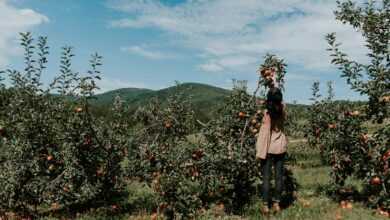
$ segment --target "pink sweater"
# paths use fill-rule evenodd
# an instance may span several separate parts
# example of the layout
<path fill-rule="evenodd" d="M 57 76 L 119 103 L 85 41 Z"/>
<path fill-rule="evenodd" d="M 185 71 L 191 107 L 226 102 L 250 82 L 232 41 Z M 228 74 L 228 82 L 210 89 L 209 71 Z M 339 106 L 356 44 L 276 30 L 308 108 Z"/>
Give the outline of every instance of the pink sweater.
<path fill-rule="evenodd" d="M 283 113 L 283 117 L 279 119 L 275 120 L 271 120 L 271 118 L 267 111 L 264 111 L 264 117 L 263 115 L 262 125 L 258 134 L 256 144 L 256 158 L 266 159 L 267 154 L 281 154 L 286 152 L 287 150 L 288 139 L 284 132 L 284 128 L 283 124 L 286 119 L 285 108 L 284 106 Z"/>

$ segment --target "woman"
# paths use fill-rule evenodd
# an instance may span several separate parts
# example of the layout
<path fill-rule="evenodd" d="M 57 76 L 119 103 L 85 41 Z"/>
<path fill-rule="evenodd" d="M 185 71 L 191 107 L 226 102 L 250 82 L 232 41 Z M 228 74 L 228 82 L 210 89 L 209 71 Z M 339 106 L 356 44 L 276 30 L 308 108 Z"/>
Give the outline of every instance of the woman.
<path fill-rule="evenodd" d="M 280 211 L 280 203 L 283 186 L 284 159 L 286 154 L 287 138 L 284 132 L 284 127 L 283 125 L 286 119 L 285 105 L 283 103 L 283 98 L 281 90 L 276 87 L 271 87 L 267 94 L 266 107 L 263 118 L 262 125 L 259 132 L 256 145 L 256 158 L 260 160 L 263 179 L 262 191 L 263 201 L 262 212 L 267 215 L 271 206 L 270 187 L 271 167 L 274 166 L 275 170 L 275 180 L 276 186 L 274 198 L 272 206 L 275 212 Z"/>

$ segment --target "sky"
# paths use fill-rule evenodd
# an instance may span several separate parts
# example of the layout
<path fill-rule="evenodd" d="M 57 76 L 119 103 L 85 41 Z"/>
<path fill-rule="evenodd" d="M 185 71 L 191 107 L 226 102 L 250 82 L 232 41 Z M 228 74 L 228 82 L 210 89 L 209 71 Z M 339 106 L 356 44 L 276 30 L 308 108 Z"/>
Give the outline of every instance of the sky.
<path fill-rule="evenodd" d="M 118 88 L 131 87 L 159 89 L 174 85 L 175 81 L 204 83 L 228 89 L 232 87 L 232 79 L 247 80 L 250 91 L 256 86 L 257 70 L 266 53 L 272 53 L 284 59 L 288 66 L 287 71 L 284 98 L 288 102 L 308 103 L 311 95 L 311 86 L 314 81 L 320 81 L 322 90 L 325 95 L 327 81 L 333 82 L 337 99 L 357 100 L 365 98 L 352 91 L 340 76 L 340 72 L 331 64 L 325 37 L 327 33 L 336 32 L 339 41 L 343 42 L 342 48 L 354 59 L 361 62 L 366 62 L 366 49 L 361 34 L 350 27 L 335 20 L 333 12 L 336 8 L 336 0 L 0 0 L 0 69 L 11 68 L 22 69 L 23 52 L 19 46 L 19 32 L 31 31 L 36 39 L 39 36 L 48 36 L 50 51 L 48 69 L 41 78 L 47 85 L 57 75 L 61 50 L 62 46 L 73 46 L 75 55 L 73 65 L 74 70 L 83 73 L 87 72 L 90 55 L 96 52 L 103 56 L 102 79 L 99 83 L 102 92 Z"/>

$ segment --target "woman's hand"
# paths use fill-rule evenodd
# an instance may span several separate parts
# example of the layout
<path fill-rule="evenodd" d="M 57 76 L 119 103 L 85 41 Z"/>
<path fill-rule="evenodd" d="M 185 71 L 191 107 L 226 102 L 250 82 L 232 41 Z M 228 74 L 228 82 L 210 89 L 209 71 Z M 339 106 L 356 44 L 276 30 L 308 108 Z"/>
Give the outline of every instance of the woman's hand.
<path fill-rule="evenodd" d="M 271 83 L 273 87 L 279 88 L 279 83 L 277 81 L 277 72 L 275 71 L 274 70 L 271 78 L 272 82 Z"/>
<path fill-rule="evenodd" d="M 277 87 L 277 88 L 279 87 L 279 83 L 277 81 L 277 73 L 275 68 L 271 68 L 267 70 L 265 75 L 265 79 L 268 81 L 271 88 L 273 87 Z"/>
<path fill-rule="evenodd" d="M 266 111 L 264 111 L 263 120 L 262 118 L 262 123 L 265 124 L 271 123 L 271 118 L 268 112 Z"/>

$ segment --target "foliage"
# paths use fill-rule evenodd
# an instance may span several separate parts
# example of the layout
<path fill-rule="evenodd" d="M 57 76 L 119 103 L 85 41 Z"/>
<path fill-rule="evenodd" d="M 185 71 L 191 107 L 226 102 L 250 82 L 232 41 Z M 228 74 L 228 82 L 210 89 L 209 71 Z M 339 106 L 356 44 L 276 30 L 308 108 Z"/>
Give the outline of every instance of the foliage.
<path fill-rule="evenodd" d="M 307 121 L 307 117 L 309 113 L 308 108 L 307 106 L 293 103 L 295 104 L 287 104 L 286 106 L 287 118 L 285 125 L 285 130 L 286 134 L 290 137 L 296 138 L 300 138 L 304 137 Z"/>
<path fill-rule="evenodd" d="M 360 161 L 360 165 L 363 167 L 360 177 L 364 180 L 365 190 L 368 197 L 368 203 L 371 207 L 378 208 L 382 210 L 386 210 L 390 213 L 390 172 L 389 168 L 390 158 L 390 125 L 381 129 L 374 134 L 373 138 L 369 140 L 365 143 L 367 152 L 366 161 Z"/>
<path fill-rule="evenodd" d="M 255 144 L 256 138 L 262 117 L 262 107 L 257 105 L 254 101 L 252 96 L 247 93 L 246 82 L 236 81 L 231 95 L 226 101 L 224 105 L 218 112 L 219 117 L 217 117 L 204 128 L 203 133 L 207 141 L 206 154 L 211 156 L 210 161 L 215 168 L 209 173 L 212 184 L 223 186 L 223 191 L 220 190 L 210 189 L 212 194 L 215 194 L 216 199 L 224 203 L 227 208 L 238 210 L 243 205 L 248 202 L 249 196 L 254 194 L 256 189 L 255 184 L 259 182 L 260 172 L 255 156 Z"/>
<path fill-rule="evenodd" d="M 309 122 L 307 129 L 307 136 L 309 145 L 320 150 L 321 158 L 323 163 L 332 166 L 332 174 L 334 178 L 334 183 L 340 186 L 343 186 L 346 178 L 357 172 L 358 168 L 352 165 L 352 161 L 356 162 L 362 158 L 363 153 L 359 147 L 361 138 L 367 136 L 367 131 L 363 128 L 364 116 L 360 110 L 361 106 L 349 103 L 337 102 L 333 101 L 334 94 L 332 84 L 328 81 L 328 96 L 324 99 L 320 100 L 319 87 L 319 82 L 315 82 L 312 87 L 313 95 L 312 99 L 313 103 L 310 109 Z"/>
<path fill-rule="evenodd" d="M 276 55 L 270 54 L 266 54 L 264 58 L 264 62 L 260 66 L 258 70 L 259 74 L 263 69 L 275 68 L 276 74 L 276 81 L 279 85 L 280 88 L 284 89 L 284 85 L 285 79 L 286 69 L 287 65 L 285 64 L 283 59 L 278 58 Z M 269 82 L 265 79 L 264 78 L 260 78 L 259 83 L 264 86 L 267 87 Z"/>
<path fill-rule="evenodd" d="M 340 46 L 342 44 L 336 42 L 336 37 L 335 33 L 327 35 L 327 40 L 329 44 L 333 63 L 342 71 L 342 77 L 346 78 L 352 89 L 369 97 L 369 105 L 367 109 L 367 113 L 369 117 L 373 117 L 378 122 L 382 122 L 384 118 L 388 117 L 390 98 L 386 98 L 390 96 L 390 55 L 389 51 L 390 39 L 390 0 L 384 0 L 377 2 L 371 1 L 363 7 L 349 0 L 347 1 L 338 2 L 338 9 L 335 13 L 337 19 L 345 24 L 347 23 L 362 34 L 366 42 L 366 46 L 369 51 L 367 55 L 369 59 L 369 64 L 362 64 L 348 58 L 347 54 L 341 51 Z"/>
<path fill-rule="evenodd" d="M 37 46 L 34 45 L 34 40 L 30 33 L 23 33 L 21 43 L 25 51 L 25 68 L 22 72 L 10 69 L 3 72 L 9 75 L 11 87 L 6 89 L 2 87 L 2 92 L 7 92 L 8 97 L 1 107 L 3 111 L 1 117 L 2 127 L 0 147 L 3 151 L 0 166 L 0 185 L 2 189 L 0 199 L 0 211 L 11 211 L 22 214 L 37 214 L 39 207 L 49 206 L 53 210 L 62 209 L 73 209 L 81 205 L 88 206 L 99 201 L 109 200 L 110 196 L 121 186 L 121 172 L 118 161 L 123 158 L 123 148 L 126 144 L 125 132 L 127 125 L 122 124 L 123 110 L 119 101 L 114 106 L 116 114 L 115 119 L 109 123 L 96 119 L 90 112 L 89 100 L 97 88 L 95 82 L 99 77 L 100 72 L 98 68 L 101 64 L 101 57 L 96 54 L 91 57 L 91 70 L 83 77 L 71 69 L 72 48 L 64 47 L 61 58 L 60 73 L 48 89 L 44 89 L 40 78 L 43 71 L 46 67 L 48 51 L 47 41 L 45 37 L 39 37 Z M 55 88 L 62 96 L 54 96 L 49 93 Z M 73 102 L 63 96 L 76 95 L 77 99 Z"/>
<path fill-rule="evenodd" d="M 141 180 L 147 182 L 159 196 L 159 211 L 165 210 L 168 216 L 172 217 L 173 213 L 178 213 L 186 217 L 194 215 L 196 210 L 202 205 L 199 196 L 201 182 L 198 180 L 199 172 L 195 165 L 188 165 L 193 160 L 192 151 L 195 151 L 195 146 L 191 145 L 187 140 L 187 136 L 193 132 L 195 123 L 190 102 L 184 98 L 183 93 L 176 93 L 169 98 L 167 107 L 161 107 L 159 100 L 155 99 L 147 107 L 139 109 L 134 116 L 134 121 L 137 122 L 136 129 L 129 151 L 129 157 L 130 169 L 128 170 L 130 177 L 137 177 Z"/>
<path fill-rule="evenodd" d="M 348 83 L 352 89 L 368 96 L 369 102 L 365 110 L 368 119 L 373 119 L 379 123 L 383 123 L 389 117 L 390 89 L 390 53 L 389 49 L 390 41 L 390 0 L 384 0 L 377 2 L 373 0 L 362 6 L 349 0 L 347 1 L 338 1 L 338 9 L 335 13 L 337 20 L 350 25 L 362 34 L 366 42 L 366 46 L 369 51 L 367 55 L 369 60 L 369 64 L 362 64 L 352 60 L 343 52 L 339 49 L 341 44 L 336 42 L 336 37 L 334 33 L 327 35 L 327 40 L 329 44 L 332 58 L 332 63 L 338 66 L 342 73 L 342 77 L 346 78 Z M 351 155 L 351 165 L 355 170 L 355 175 L 365 181 L 365 189 L 370 194 L 369 201 L 371 205 L 380 209 L 388 211 L 390 210 L 389 194 L 388 189 L 390 176 L 388 170 L 388 163 L 387 152 L 390 151 L 390 144 L 389 126 L 387 123 L 384 128 L 375 132 L 372 140 L 366 133 L 349 141 L 355 145 L 352 152 L 344 152 Z M 342 133 L 348 133 L 348 129 L 343 129 Z"/>

